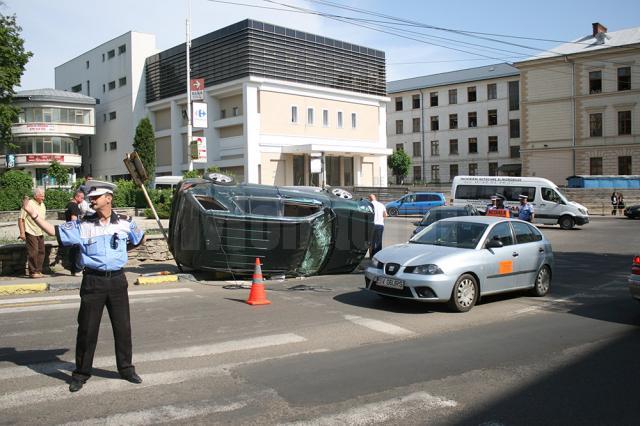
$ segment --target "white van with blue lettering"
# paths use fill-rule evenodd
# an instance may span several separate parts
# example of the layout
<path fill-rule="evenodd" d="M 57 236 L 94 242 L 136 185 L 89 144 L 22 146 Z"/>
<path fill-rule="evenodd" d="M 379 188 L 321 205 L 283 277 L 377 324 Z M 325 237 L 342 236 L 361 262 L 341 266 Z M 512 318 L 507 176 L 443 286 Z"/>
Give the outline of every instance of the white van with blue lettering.
<path fill-rule="evenodd" d="M 176 186 L 184 179 L 183 176 L 156 176 L 154 180 L 153 189 L 168 189 L 175 190 Z"/>
<path fill-rule="evenodd" d="M 451 193 L 452 205 L 459 206 L 472 205 L 479 210 L 484 211 L 491 202 L 491 195 L 499 194 L 505 197 L 505 206 L 509 208 L 519 206 L 519 194 L 527 195 L 529 201 L 535 209 L 535 223 L 554 225 L 558 224 L 563 229 L 571 229 L 576 225 L 583 225 L 589 222 L 589 216 L 587 208 L 580 204 L 568 200 L 558 187 L 551 181 L 543 178 L 531 177 L 485 176 L 456 176 L 453 181 Z"/>

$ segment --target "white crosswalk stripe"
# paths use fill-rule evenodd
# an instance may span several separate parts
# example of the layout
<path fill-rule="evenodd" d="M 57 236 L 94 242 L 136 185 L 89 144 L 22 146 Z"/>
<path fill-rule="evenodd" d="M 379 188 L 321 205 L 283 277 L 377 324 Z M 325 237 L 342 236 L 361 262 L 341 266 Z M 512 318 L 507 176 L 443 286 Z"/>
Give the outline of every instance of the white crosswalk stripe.
<path fill-rule="evenodd" d="M 80 296 L 76 294 L 73 295 L 56 295 L 32 297 L 14 298 L 4 299 L 0 300 L 0 305 L 10 305 L 22 303 L 51 302 L 49 301 L 80 300 Z M 175 288 L 173 289 L 143 290 L 132 290 L 128 292 L 129 297 L 134 297 L 144 295 L 164 294 L 181 293 L 190 293 L 194 290 L 190 288 Z"/>
<path fill-rule="evenodd" d="M 400 336 L 406 336 L 413 335 L 414 332 L 404 328 L 385 322 L 378 320 L 366 318 L 361 317 L 352 315 L 345 315 L 344 318 L 356 324 L 370 329 L 379 332 L 391 335 Z"/>

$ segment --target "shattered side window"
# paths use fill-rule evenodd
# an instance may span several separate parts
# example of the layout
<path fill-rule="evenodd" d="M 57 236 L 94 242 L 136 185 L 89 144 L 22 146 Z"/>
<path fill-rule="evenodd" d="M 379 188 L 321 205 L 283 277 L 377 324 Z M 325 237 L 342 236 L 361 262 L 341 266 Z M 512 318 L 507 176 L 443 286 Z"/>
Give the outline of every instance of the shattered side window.
<path fill-rule="evenodd" d="M 302 275 L 309 275 L 317 273 L 319 269 L 322 265 L 330 249 L 332 240 L 332 225 L 333 219 L 331 215 L 325 214 L 316 219 L 313 223 L 312 228 L 312 234 L 309 245 L 304 258 L 298 270 Z"/>

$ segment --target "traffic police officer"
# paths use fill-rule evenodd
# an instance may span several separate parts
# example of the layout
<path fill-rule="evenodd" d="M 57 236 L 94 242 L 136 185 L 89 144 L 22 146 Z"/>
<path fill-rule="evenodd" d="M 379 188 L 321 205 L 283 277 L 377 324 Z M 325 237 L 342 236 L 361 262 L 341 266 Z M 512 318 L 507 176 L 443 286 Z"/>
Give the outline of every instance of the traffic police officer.
<path fill-rule="evenodd" d="M 532 205 L 527 201 L 529 197 L 525 194 L 520 194 L 519 197 L 520 205 L 518 209 L 518 218 L 528 222 L 532 222 L 534 218 L 535 211 Z"/>
<path fill-rule="evenodd" d="M 121 377 L 130 382 L 138 384 L 142 382 L 132 363 L 132 347 L 129 304 L 127 288 L 128 284 L 123 269 L 128 259 L 127 250 L 139 246 L 144 240 L 144 234 L 128 216 L 118 214 L 112 211 L 113 190 L 116 186 L 110 183 L 92 180 L 88 196 L 95 214 L 57 226 L 51 225 L 24 201 L 23 206 L 25 210 L 46 233 L 56 236 L 60 245 L 80 247 L 79 267 L 84 268 L 80 291 L 81 303 L 78 319 L 78 328 L 76 346 L 76 365 L 69 388 L 72 393 L 80 390 L 91 375 L 93 359 L 103 310 L 106 305 L 111 320 L 114 336 L 117 368 Z"/>

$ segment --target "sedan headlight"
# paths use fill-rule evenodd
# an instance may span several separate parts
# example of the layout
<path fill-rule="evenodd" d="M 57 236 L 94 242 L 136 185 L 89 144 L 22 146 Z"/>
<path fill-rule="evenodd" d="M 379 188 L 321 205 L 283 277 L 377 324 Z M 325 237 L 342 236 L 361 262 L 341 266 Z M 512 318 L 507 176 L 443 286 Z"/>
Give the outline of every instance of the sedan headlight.
<path fill-rule="evenodd" d="M 406 267 L 404 273 L 410 273 L 428 275 L 442 274 L 443 272 L 437 265 L 433 264 L 424 264 L 426 265 L 410 266 Z"/>
<path fill-rule="evenodd" d="M 383 267 L 383 263 L 379 261 L 379 260 L 374 257 L 371 262 L 371 267 L 378 269 L 382 269 Z"/>

